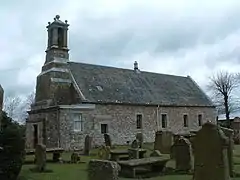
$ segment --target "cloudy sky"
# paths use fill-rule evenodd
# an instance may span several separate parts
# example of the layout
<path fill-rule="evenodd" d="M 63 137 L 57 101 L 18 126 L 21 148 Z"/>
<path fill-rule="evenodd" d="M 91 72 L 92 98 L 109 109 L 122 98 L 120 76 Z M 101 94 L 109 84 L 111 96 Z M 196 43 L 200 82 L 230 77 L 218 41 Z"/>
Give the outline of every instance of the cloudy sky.
<path fill-rule="evenodd" d="M 1 57 L 0 74 L 0 83 L 5 89 L 6 94 L 14 94 L 23 95 L 28 94 L 35 89 L 36 77 L 40 72 L 45 59 L 45 54 L 47 38 L 47 33 L 46 26 L 48 21 L 52 21 L 56 14 L 60 15 L 62 20 L 68 20 L 70 25 L 69 30 L 69 44 L 71 61 L 90 63 L 120 67 L 125 68 L 133 68 L 133 61 L 138 60 L 140 70 L 187 76 L 188 75 L 192 76 L 202 88 L 204 88 L 210 75 L 216 71 L 225 69 L 235 72 L 240 70 L 240 0 L 133 0 L 50 0 L 43 0 L 39 1 L 27 0 L 9 0 L 0 2 L 0 18 L 1 22 L 0 35 L 0 53 Z"/>

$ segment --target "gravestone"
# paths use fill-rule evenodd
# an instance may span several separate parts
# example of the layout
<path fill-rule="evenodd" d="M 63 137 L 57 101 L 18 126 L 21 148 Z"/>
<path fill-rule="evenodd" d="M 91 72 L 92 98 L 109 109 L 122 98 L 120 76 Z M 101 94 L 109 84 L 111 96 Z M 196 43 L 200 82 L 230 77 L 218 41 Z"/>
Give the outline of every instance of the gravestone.
<path fill-rule="evenodd" d="M 164 154 L 170 154 L 172 143 L 173 145 L 173 136 L 172 132 L 168 131 L 157 131 L 155 135 L 154 149 L 159 151 Z"/>
<path fill-rule="evenodd" d="M 228 154 L 229 168 L 229 172 L 231 177 L 233 177 L 234 171 L 233 156 L 234 141 L 233 140 L 233 130 L 231 129 L 221 127 L 221 129 L 228 138 L 229 142 L 228 150 Z"/>
<path fill-rule="evenodd" d="M 150 157 L 161 157 L 163 155 L 159 152 L 161 151 L 155 150 L 150 154 Z"/>
<path fill-rule="evenodd" d="M 89 155 L 90 153 L 90 152 L 92 145 L 92 136 L 91 138 L 88 134 L 85 138 L 84 149 L 84 155 Z"/>
<path fill-rule="evenodd" d="M 76 163 L 80 162 L 81 158 L 80 160 L 80 156 L 79 153 L 75 152 L 74 151 L 71 155 L 71 163 Z"/>
<path fill-rule="evenodd" d="M 143 134 L 141 133 L 137 133 L 136 135 L 136 139 L 137 139 L 139 143 L 139 147 L 142 148 L 143 142 Z"/>
<path fill-rule="evenodd" d="M 128 149 L 129 159 L 139 159 L 139 145 L 140 147 L 139 143 L 140 144 L 138 140 L 136 138 L 132 143 L 130 148 Z"/>
<path fill-rule="evenodd" d="M 117 180 L 119 179 L 118 174 L 119 176 L 120 167 L 117 162 L 104 160 L 97 160 L 93 159 L 89 162 L 88 167 L 88 180 Z"/>
<path fill-rule="evenodd" d="M 139 148 L 139 141 L 136 139 L 132 142 L 131 147 L 132 148 L 134 149 Z"/>
<path fill-rule="evenodd" d="M 38 144 L 37 146 L 36 144 L 35 154 L 36 166 L 36 170 L 40 172 L 44 172 L 46 169 L 46 146 L 42 144 Z"/>
<path fill-rule="evenodd" d="M 173 146 L 174 146 L 174 155 L 176 163 L 176 170 L 181 171 L 190 172 L 191 169 L 192 171 L 193 163 L 192 165 L 193 161 L 192 149 L 191 144 L 189 140 L 183 137 L 180 137 L 180 138 L 176 140 Z"/>
<path fill-rule="evenodd" d="M 99 148 L 98 153 L 98 158 L 104 160 L 108 160 L 110 156 L 110 147 L 109 146 L 105 146 L 103 145 Z"/>
<path fill-rule="evenodd" d="M 104 139 L 106 147 L 107 146 L 112 147 L 112 145 L 110 135 L 106 134 L 104 134 Z"/>
<path fill-rule="evenodd" d="M 129 159 L 139 159 L 139 149 L 129 148 L 128 151 Z"/>
<path fill-rule="evenodd" d="M 230 180 L 229 170 L 228 153 L 227 154 L 228 146 L 228 139 L 220 128 L 216 125 L 210 122 L 206 122 L 202 127 L 197 133 L 197 134 L 194 141 L 195 148 L 194 153 L 194 169 L 193 180 Z"/>

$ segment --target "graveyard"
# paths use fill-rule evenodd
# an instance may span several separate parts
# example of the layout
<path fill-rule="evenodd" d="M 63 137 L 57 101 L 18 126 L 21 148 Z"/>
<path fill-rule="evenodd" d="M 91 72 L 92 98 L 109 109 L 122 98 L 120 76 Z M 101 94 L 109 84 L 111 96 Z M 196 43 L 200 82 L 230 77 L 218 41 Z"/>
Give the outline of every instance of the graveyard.
<path fill-rule="evenodd" d="M 220 127 L 210 123 L 206 123 L 201 130 L 197 132 L 193 139 L 189 139 L 181 135 L 173 139 L 174 143 L 167 142 L 166 138 L 169 137 L 169 133 L 162 133 L 156 132 L 155 143 L 144 143 L 136 138 L 130 145 L 114 146 L 103 146 L 96 148 L 86 149 L 82 152 L 62 152 L 60 156 L 56 156 L 52 150 L 48 154 L 43 144 L 37 146 L 35 154 L 31 153 L 25 157 L 25 163 L 19 176 L 19 180 L 25 180 L 29 179 L 36 180 L 63 180 L 67 179 L 72 180 L 79 179 L 83 180 L 114 179 L 124 180 L 128 179 L 132 179 L 163 180 L 182 180 L 193 179 L 193 175 L 195 180 L 206 179 L 221 179 L 226 180 L 230 178 L 234 180 L 240 179 L 240 145 L 234 145 L 232 138 L 232 130 Z M 55 156 L 59 158 L 59 162 L 53 162 Z M 56 150 L 55 154 L 59 154 L 60 150 Z M 36 171 L 33 171 L 34 167 Z"/>

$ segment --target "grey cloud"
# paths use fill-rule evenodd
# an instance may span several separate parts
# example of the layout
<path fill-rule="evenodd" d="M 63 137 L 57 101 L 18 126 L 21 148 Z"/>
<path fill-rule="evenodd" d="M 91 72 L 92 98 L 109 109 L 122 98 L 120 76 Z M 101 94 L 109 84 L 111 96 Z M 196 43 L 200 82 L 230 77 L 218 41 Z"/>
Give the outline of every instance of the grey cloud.
<path fill-rule="evenodd" d="M 103 16 L 94 15 L 95 10 L 94 7 L 85 11 L 80 11 L 76 16 L 75 20 L 70 21 L 69 34 L 69 44 L 71 60 L 76 61 L 109 65 L 114 65 L 118 60 L 127 59 L 146 51 L 154 58 L 159 57 L 163 62 L 163 57 L 174 56 L 177 60 L 182 59 L 189 53 L 199 46 L 218 44 L 223 39 L 236 32 L 240 29 L 240 25 L 238 21 L 240 6 L 233 6 L 224 12 L 225 16 L 218 17 L 221 12 L 216 8 L 217 13 L 202 9 L 191 15 L 190 11 L 185 13 L 182 18 L 177 12 L 167 13 L 160 8 L 155 7 L 153 10 L 149 7 L 132 6 L 124 10 L 121 15 L 112 16 L 107 14 Z M 41 53 L 45 55 L 45 51 L 47 39 L 47 31 L 45 27 L 48 21 L 51 21 L 54 15 L 58 13 L 58 9 L 64 9 L 64 4 L 60 1 L 53 0 L 50 4 L 46 0 L 34 2 L 30 0 L 23 1 L 9 1 L 3 6 L 14 12 L 7 25 L 0 30 L 10 34 L 4 40 L 4 44 L 0 43 L 0 47 L 4 46 L 7 52 L 5 63 L 9 67 L 24 69 L 28 64 L 34 64 L 31 57 L 35 54 Z M 18 70 L 3 73 L 0 66 L 0 83 L 4 84 L 6 88 L 9 92 L 13 92 L 26 93 L 31 91 L 34 86 L 26 85 L 11 85 L 15 82 L 18 75 Z M 206 66 L 213 67 L 220 61 L 234 61 L 239 62 L 240 55 L 238 49 L 234 49 L 231 51 L 226 51 L 215 54 L 208 52 L 206 57 L 201 60 L 206 61 Z M 67 17 L 60 16 L 63 20 L 67 19 Z M 14 23 L 16 22 L 20 25 L 19 26 Z M 12 20 L 17 18 L 18 21 Z M 42 63 L 45 63 L 43 58 Z"/>

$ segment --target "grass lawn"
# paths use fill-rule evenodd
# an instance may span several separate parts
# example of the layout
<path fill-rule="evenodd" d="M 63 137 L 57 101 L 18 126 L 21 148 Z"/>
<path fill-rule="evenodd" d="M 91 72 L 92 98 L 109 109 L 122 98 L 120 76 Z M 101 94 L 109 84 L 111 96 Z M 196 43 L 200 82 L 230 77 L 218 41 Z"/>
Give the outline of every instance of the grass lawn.
<path fill-rule="evenodd" d="M 93 150 L 90 157 L 82 156 L 81 157 L 81 161 L 85 162 L 86 163 L 74 164 L 60 164 L 48 163 L 47 165 L 47 169 L 49 169 L 53 171 L 54 172 L 48 173 L 34 173 L 29 170 L 31 168 L 35 166 L 33 165 L 24 165 L 20 174 L 19 180 L 79 180 L 79 179 L 83 180 L 87 180 L 87 165 L 89 160 L 97 157 L 93 154 L 96 154 L 97 150 Z M 146 180 L 191 180 L 192 176 L 190 175 L 168 175 L 164 176 L 160 176 L 151 178 L 147 178 Z M 240 145 L 236 145 L 234 149 L 234 165 L 235 171 L 240 173 Z M 65 160 L 70 160 L 71 153 L 64 153 L 61 157 Z M 148 144 L 145 144 L 143 148 L 152 149 L 152 145 Z M 174 166 L 174 162 L 169 161 L 168 166 Z M 28 155 L 27 160 L 33 159 L 33 156 L 29 156 Z M 120 180 L 129 180 L 131 179 L 124 178 L 120 178 Z M 240 178 L 233 178 L 233 180 L 240 180 Z M 47 157 L 51 160 L 51 155 Z M 125 147 L 117 147 L 120 148 L 127 148 Z"/>

